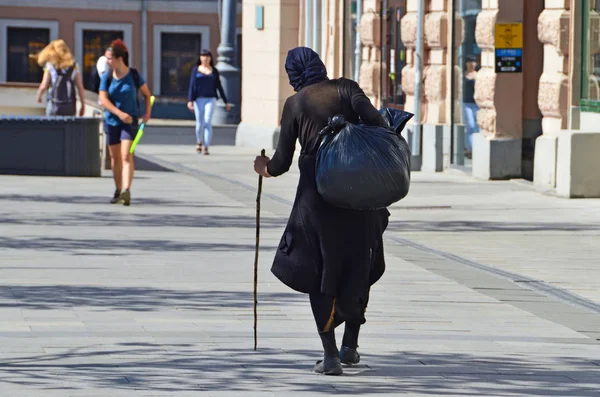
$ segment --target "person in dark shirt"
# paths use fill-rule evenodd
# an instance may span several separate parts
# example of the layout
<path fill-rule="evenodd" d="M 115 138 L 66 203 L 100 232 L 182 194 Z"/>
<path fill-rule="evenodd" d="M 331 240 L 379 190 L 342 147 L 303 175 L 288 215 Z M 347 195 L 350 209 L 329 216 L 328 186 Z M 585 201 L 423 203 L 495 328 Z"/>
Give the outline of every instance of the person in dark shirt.
<path fill-rule="evenodd" d="M 218 71 L 214 65 L 212 54 L 209 50 L 202 50 L 197 65 L 191 72 L 187 108 L 195 113 L 196 123 L 195 133 L 197 142 L 196 151 L 201 154 L 203 142 L 204 144 L 204 154 L 208 156 L 212 135 L 212 118 L 217 98 L 221 98 L 224 102 L 226 106 L 226 110 L 230 111 L 230 106 L 220 81 L 220 76 Z"/>
<path fill-rule="evenodd" d="M 479 127 L 477 121 L 477 113 L 479 109 L 474 97 L 475 89 L 475 84 L 477 76 L 477 61 L 475 57 L 468 57 L 466 63 L 466 69 L 464 74 L 463 85 L 464 89 L 463 94 L 463 111 L 464 123 L 466 127 L 465 142 L 465 155 L 468 159 L 472 157 L 472 150 L 473 134 L 479 132 Z"/>
<path fill-rule="evenodd" d="M 343 372 L 341 364 L 356 364 L 361 360 L 357 350 L 359 329 L 366 320 L 364 316 L 371 286 L 383 275 L 385 265 L 383 253 L 382 234 L 387 226 L 389 214 L 387 210 L 362 211 L 339 208 L 327 203 L 318 192 L 315 177 L 316 156 L 320 141 L 319 131 L 328 124 L 328 118 L 340 113 L 351 123 L 363 122 L 368 125 L 387 126 L 386 122 L 355 81 L 342 78 L 334 80 L 328 79 L 325 66 L 315 52 L 305 47 L 298 47 L 288 53 L 285 66 L 292 86 L 297 93 L 286 100 L 282 115 L 279 141 L 273 158 L 259 156 L 255 158 L 254 171 L 267 178 L 279 176 L 288 171 L 292 163 L 297 139 L 301 146 L 299 161 L 300 176 L 296 196 L 286 229 L 280 241 L 271 270 L 278 279 L 294 290 L 309 294 L 311 306 L 324 351 L 324 359 L 316 362 L 314 372 L 337 376 Z M 337 349 L 334 329 L 345 322 L 345 329 L 341 350 Z"/>

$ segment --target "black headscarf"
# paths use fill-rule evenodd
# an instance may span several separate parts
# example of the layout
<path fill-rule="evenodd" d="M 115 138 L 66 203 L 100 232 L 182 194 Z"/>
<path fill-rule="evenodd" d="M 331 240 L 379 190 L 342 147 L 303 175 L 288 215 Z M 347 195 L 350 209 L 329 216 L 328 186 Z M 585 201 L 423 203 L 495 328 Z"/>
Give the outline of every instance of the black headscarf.
<path fill-rule="evenodd" d="M 306 47 L 296 47 L 288 52 L 285 64 L 285 68 L 289 78 L 290 85 L 292 85 L 295 91 L 299 91 L 306 86 L 323 81 L 328 80 L 326 67 L 321 60 L 318 54 L 311 49 Z"/>

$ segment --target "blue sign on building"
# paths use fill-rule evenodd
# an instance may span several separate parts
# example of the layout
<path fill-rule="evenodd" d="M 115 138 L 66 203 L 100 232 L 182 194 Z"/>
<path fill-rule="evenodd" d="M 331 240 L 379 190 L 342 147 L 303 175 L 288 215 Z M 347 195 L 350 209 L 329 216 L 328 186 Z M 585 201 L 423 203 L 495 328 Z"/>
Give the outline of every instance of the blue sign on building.
<path fill-rule="evenodd" d="M 522 73 L 522 49 L 495 49 L 495 60 L 496 64 L 495 69 L 496 73 Z"/>

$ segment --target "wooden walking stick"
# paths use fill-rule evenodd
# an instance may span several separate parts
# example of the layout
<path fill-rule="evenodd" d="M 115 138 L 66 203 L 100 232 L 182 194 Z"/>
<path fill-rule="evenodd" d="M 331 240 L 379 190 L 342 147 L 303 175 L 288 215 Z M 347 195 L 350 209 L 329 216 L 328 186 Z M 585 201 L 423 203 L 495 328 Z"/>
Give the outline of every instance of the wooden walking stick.
<path fill-rule="evenodd" d="M 259 174 L 258 185 L 258 189 L 256 201 L 256 242 L 255 251 L 254 274 L 254 350 L 257 351 L 257 292 L 258 270 L 259 244 L 260 228 L 260 202 L 262 190 L 262 184 L 263 176 Z M 261 149 L 261 156 L 264 157 L 265 155 L 265 149 Z"/>

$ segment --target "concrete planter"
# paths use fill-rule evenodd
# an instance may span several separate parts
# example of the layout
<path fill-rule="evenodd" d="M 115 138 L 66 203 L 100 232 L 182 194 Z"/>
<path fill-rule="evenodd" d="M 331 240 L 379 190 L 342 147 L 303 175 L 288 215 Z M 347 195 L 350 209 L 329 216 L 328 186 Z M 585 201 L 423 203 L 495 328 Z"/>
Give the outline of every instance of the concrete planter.
<path fill-rule="evenodd" d="M 0 174 L 97 177 L 101 176 L 100 118 L 52 117 L 14 117 L 12 118 L 0 118 Z"/>

